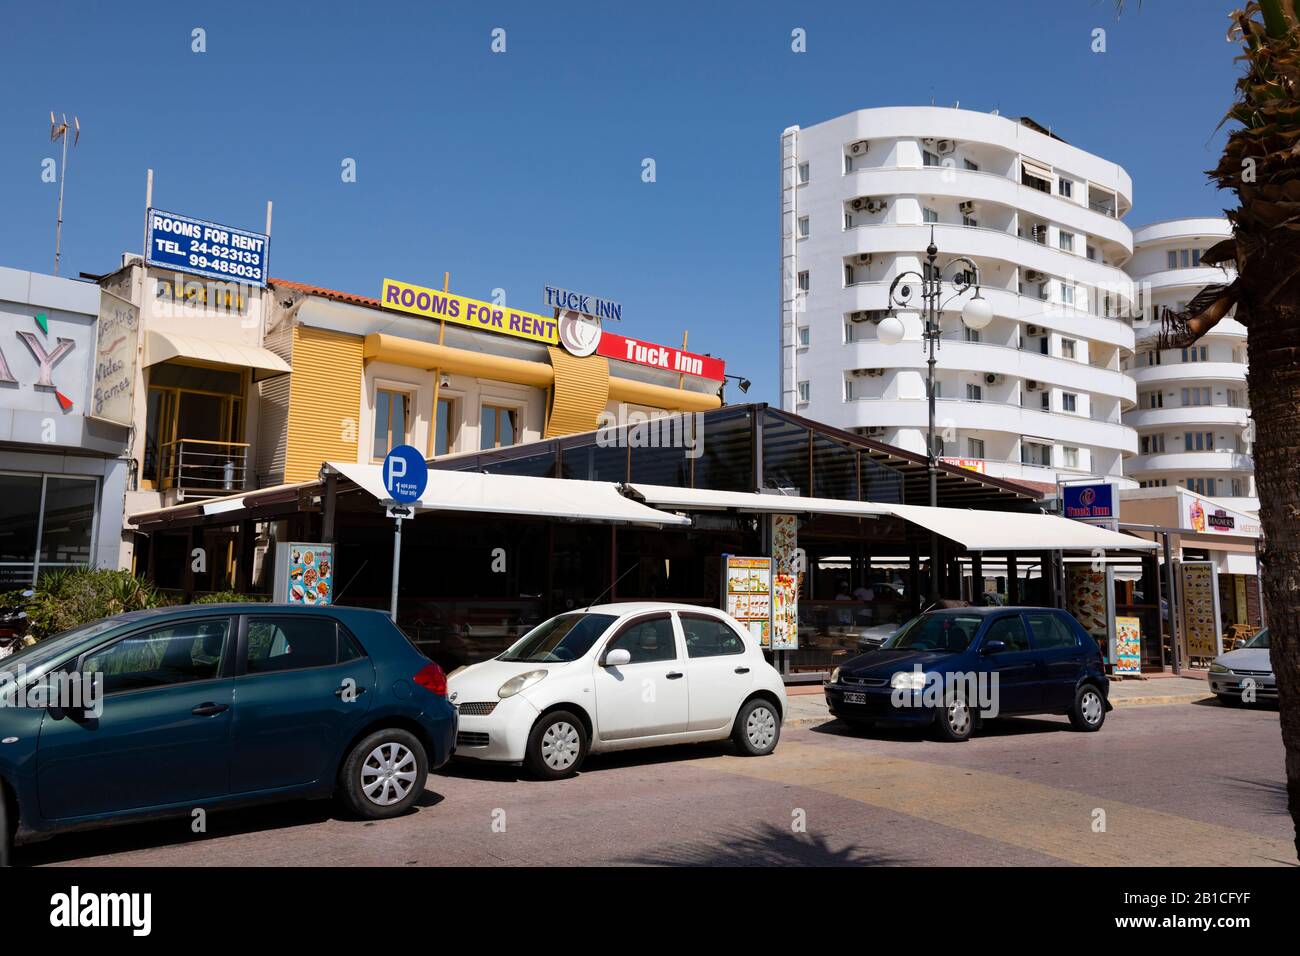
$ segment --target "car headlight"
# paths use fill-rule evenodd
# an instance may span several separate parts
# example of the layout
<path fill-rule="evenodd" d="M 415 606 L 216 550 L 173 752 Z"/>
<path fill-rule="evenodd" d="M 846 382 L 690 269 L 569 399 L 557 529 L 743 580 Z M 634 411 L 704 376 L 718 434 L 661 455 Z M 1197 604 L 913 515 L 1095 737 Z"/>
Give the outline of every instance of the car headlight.
<path fill-rule="evenodd" d="M 547 676 L 547 670 L 535 670 L 515 676 L 504 683 L 497 692 L 500 699 L 505 699 L 515 695 L 536 684 Z"/>
<path fill-rule="evenodd" d="M 832 671 L 828 680 L 827 683 L 831 684 L 835 684 L 839 683 L 841 671 L 841 667 L 835 667 Z"/>
<path fill-rule="evenodd" d="M 1213 662 L 1209 669 L 1210 673 L 1224 674 L 1232 672 L 1228 667 L 1218 662 Z"/>
<path fill-rule="evenodd" d="M 890 681 L 890 685 L 892 689 L 923 690 L 926 684 L 927 674 L 917 671 L 900 671 L 893 674 Z"/>

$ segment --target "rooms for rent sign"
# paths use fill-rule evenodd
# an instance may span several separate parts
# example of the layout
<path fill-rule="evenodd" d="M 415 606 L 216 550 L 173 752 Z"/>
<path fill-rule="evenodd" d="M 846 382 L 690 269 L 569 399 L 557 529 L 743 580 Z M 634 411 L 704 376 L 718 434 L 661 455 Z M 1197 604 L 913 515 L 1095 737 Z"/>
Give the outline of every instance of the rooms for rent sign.
<path fill-rule="evenodd" d="M 384 278 L 381 299 L 383 307 L 435 320 L 451 322 L 468 327 L 526 339 L 551 345 L 559 344 L 558 323 L 555 319 L 412 284 Z"/>

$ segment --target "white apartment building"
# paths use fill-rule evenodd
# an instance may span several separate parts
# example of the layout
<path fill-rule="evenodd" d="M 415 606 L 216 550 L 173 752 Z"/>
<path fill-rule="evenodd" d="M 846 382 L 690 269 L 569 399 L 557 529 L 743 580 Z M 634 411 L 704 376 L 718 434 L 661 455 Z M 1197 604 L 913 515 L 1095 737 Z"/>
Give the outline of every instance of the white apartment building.
<path fill-rule="evenodd" d="M 1144 487 L 1180 487 L 1221 500 L 1238 511 L 1258 511 L 1251 453 L 1253 432 L 1246 385 L 1247 331 L 1230 314 L 1192 347 L 1172 350 L 1141 350 L 1125 361 L 1137 388 L 1137 407 L 1125 413 L 1124 421 L 1138 433 L 1139 455 L 1125 465 L 1125 473 Z M 1201 253 L 1231 233 L 1229 222 L 1221 218 L 1190 218 L 1156 222 L 1134 231 L 1135 252 L 1127 269 L 1141 290 L 1141 314 L 1134 324 L 1138 340 L 1158 321 L 1162 306 L 1180 310 L 1206 285 L 1231 281 L 1231 271 L 1199 263 Z"/>
<path fill-rule="evenodd" d="M 805 128 L 791 127 L 782 133 L 782 237 L 781 370 L 782 408 L 924 454 L 927 423 L 926 360 L 919 312 L 896 311 L 907 330 L 901 343 L 884 344 L 876 326 L 889 313 L 889 283 L 901 273 L 920 270 L 932 235 L 942 267 L 959 254 L 977 263 L 982 291 L 995 313 L 991 325 L 976 334 L 959 317 L 966 297 L 944 296 L 937 370 L 937 420 L 942 456 L 996 476 L 1043 483 L 1092 475 L 1120 478 L 1125 460 L 1138 453 L 1137 434 L 1122 416 L 1136 404 L 1137 388 L 1121 365 L 1132 353 L 1131 282 L 1123 268 L 1133 253 L 1133 238 L 1122 218 L 1131 206 L 1131 179 L 1120 166 L 1070 145 L 1033 121 L 959 109 L 906 107 L 861 110 Z"/>

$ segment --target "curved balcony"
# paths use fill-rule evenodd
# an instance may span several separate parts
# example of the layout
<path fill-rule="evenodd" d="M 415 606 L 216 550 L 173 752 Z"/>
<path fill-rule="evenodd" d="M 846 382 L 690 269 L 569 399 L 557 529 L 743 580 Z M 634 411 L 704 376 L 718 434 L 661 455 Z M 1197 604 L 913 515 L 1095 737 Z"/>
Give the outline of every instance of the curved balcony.
<path fill-rule="evenodd" d="M 1171 451 L 1135 457 L 1125 469 L 1131 474 L 1161 472 L 1173 472 L 1183 475 L 1199 475 L 1211 472 L 1249 473 L 1254 469 L 1252 456 L 1231 450 L 1216 450 L 1212 451 L 1188 452 Z"/>
<path fill-rule="evenodd" d="M 960 255 L 1000 259 L 1012 265 L 1058 277 L 1070 277 L 1077 283 L 1105 288 L 1114 288 L 1128 286 L 1132 282 L 1121 269 L 1107 265 L 996 229 L 943 223 L 929 224 L 902 224 L 884 223 L 856 226 L 844 233 L 848 241 L 846 254 L 918 255 L 930 242 L 932 225 L 935 242 L 945 257 Z"/>
<path fill-rule="evenodd" d="M 1085 417 L 1026 408 L 1016 404 L 996 402 L 974 402 L 940 399 L 936 403 L 936 419 L 940 427 L 998 432 L 1079 446 L 1117 450 L 1127 457 L 1137 453 L 1137 435 L 1133 429 L 1121 424 L 1096 421 Z M 928 424 L 928 408 L 925 399 L 879 399 L 867 398 L 843 402 L 843 427 L 884 425 L 897 428 L 926 428 Z"/>
<path fill-rule="evenodd" d="M 1144 366 L 1132 370 L 1128 373 L 1139 386 L 1154 384 L 1186 384 L 1211 382 L 1246 383 L 1246 366 L 1240 363 L 1224 362 L 1189 362 L 1164 365 Z"/>
<path fill-rule="evenodd" d="M 1136 403 L 1136 385 L 1125 372 L 1097 368 L 1074 360 L 1043 355 L 1037 352 L 992 344 L 944 340 L 938 352 L 939 372 L 966 371 L 1004 375 L 1013 378 L 1040 381 L 1081 393 L 1118 399 L 1130 406 Z M 925 368 L 926 357 L 917 341 L 888 345 L 869 341 L 845 345 L 845 358 L 850 368 L 881 368 L 893 371 Z"/>
<path fill-rule="evenodd" d="M 1185 289 L 1194 293 L 1207 285 L 1222 284 L 1230 281 L 1231 276 L 1218 267 L 1204 266 L 1192 268 L 1167 269 L 1138 276 L 1135 280 L 1146 284 L 1153 293 L 1163 293 L 1178 289 Z"/>
<path fill-rule="evenodd" d="M 1206 405 L 1151 409 L 1147 408 L 1126 413 L 1124 420 L 1126 424 L 1140 431 L 1164 428 L 1181 428 L 1185 426 L 1221 426 L 1243 430 L 1249 426 L 1250 414 L 1248 409 L 1223 405 Z"/>
<path fill-rule="evenodd" d="M 1133 228 L 1134 241 L 1137 246 L 1187 239 L 1201 239 L 1208 238 L 1216 240 L 1229 237 L 1231 233 L 1231 225 L 1222 217 L 1193 217 L 1158 221 Z"/>
<path fill-rule="evenodd" d="M 1131 353 L 1134 349 L 1134 330 L 1119 318 L 1100 317 L 1090 313 L 1066 308 L 1005 289 L 985 287 L 980 290 L 993 309 L 995 316 L 1041 326 L 1081 339 L 1117 347 Z M 859 283 L 835 293 L 819 294 L 810 310 L 815 310 L 825 297 L 836 294 L 841 297 L 839 311 L 843 313 L 859 310 L 890 310 L 888 297 L 889 281 Z M 963 300 L 952 301 L 949 308 L 953 310 L 959 309 Z"/>
<path fill-rule="evenodd" d="M 1008 208 L 1024 211 L 1067 228 L 1120 246 L 1127 257 L 1133 254 L 1133 239 L 1129 228 L 1121 221 L 1094 211 L 1076 201 L 1054 194 L 1044 193 L 998 173 L 942 167 L 866 167 L 845 174 L 849 194 L 840 197 L 847 200 L 862 196 L 940 196 L 953 199 L 995 203 Z"/>

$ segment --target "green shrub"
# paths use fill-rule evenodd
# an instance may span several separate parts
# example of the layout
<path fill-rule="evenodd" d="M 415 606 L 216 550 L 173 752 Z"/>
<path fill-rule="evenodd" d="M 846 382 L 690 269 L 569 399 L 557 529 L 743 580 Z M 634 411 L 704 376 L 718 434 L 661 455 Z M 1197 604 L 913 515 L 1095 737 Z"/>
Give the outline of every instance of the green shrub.
<path fill-rule="evenodd" d="M 262 595 L 249 595 L 231 590 L 214 592 L 197 597 L 192 603 L 197 604 L 230 603 L 265 603 L 269 597 Z"/>
<path fill-rule="evenodd" d="M 30 635 L 39 640 L 77 626 L 120 613 L 164 605 L 168 602 L 149 582 L 126 571 L 79 567 L 53 570 L 42 574 L 25 606 L 28 615 Z"/>

